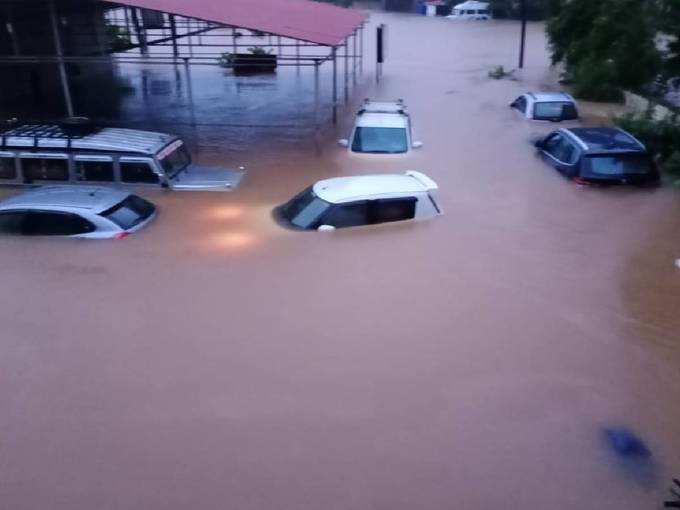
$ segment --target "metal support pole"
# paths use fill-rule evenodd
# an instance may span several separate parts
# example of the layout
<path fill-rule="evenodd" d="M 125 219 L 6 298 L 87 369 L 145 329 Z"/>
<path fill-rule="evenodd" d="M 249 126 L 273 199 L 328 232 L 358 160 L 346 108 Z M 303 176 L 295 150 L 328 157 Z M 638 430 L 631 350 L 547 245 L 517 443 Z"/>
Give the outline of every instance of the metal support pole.
<path fill-rule="evenodd" d="M 12 4 L 8 3 L 6 6 L 6 11 L 7 19 L 6 28 L 11 40 L 12 47 L 13 53 L 16 56 L 20 55 L 20 48 L 17 36 L 16 35 L 14 27 L 14 22 L 13 9 Z"/>
<path fill-rule="evenodd" d="M 362 23 L 360 30 L 360 58 L 359 62 L 360 74 L 364 75 L 363 74 L 364 49 L 364 26 Z"/>
<path fill-rule="evenodd" d="M 520 8 L 521 22 L 521 32 L 520 45 L 519 66 L 520 70 L 524 68 L 524 56 L 525 52 L 526 32 L 527 21 L 526 4 L 526 0 L 520 0 L 521 2 Z"/>
<path fill-rule="evenodd" d="M 314 128 L 314 134 L 315 144 L 318 152 L 320 149 L 320 121 L 319 117 L 320 101 L 320 96 L 319 77 L 320 73 L 319 69 L 320 65 L 319 61 L 315 60 L 314 63 Z"/>
<path fill-rule="evenodd" d="M 170 14 L 169 18 L 170 22 L 170 26 L 172 41 L 173 50 L 173 54 L 175 58 L 179 57 L 179 49 L 177 43 L 177 30 L 175 18 L 174 14 Z"/>
<path fill-rule="evenodd" d="M 193 92 L 189 62 L 189 58 L 183 58 L 184 62 L 186 80 L 187 98 L 189 103 L 191 122 L 191 124 L 194 128 L 196 125 L 196 121 L 194 105 L 193 96 Z"/>
<path fill-rule="evenodd" d="M 337 78 L 337 47 L 333 47 L 332 50 L 332 101 L 333 125 L 337 124 L 338 95 Z"/>
<path fill-rule="evenodd" d="M 145 30 L 141 25 L 139 19 L 137 8 L 132 8 L 130 12 L 132 20 L 137 37 L 140 47 L 140 51 L 142 55 L 148 55 L 148 50 Z"/>
<path fill-rule="evenodd" d="M 232 51 L 234 55 L 236 55 L 238 51 L 237 49 L 236 34 L 236 29 L 234 28 L 232 28 Z"/>
<path fill-rule="evenodd" d="M 58 61 L 59 70 L 67 114 L 70 118 L 74 116 L 74 108 L 64 60 L 63 49 L 59 31 L 56 9 L 54 0 L 49 0 L 49 10 L 54 42 L 55 50 Z"/>
<path fill-rule="evenodd" d="M 353 36 L 353 44 L 352 65 L 352 69 L 353 87 L 356 87 L 357 79 L 357 30 L 355 29 Z"/>
<path fill-rule="evenodd" d="M 346 38 L 344 46 L 344 100 L 346 105 L 349 100 L 349 54 L 348 52 L 349 48 L 348 41 Z"/>
<path fill-rule="evenodd" d="M 281 36 L 279 36 L 277 37 L 278 51 L 278 55 L 281 56 L 282 56 Z"/>
<path fill-rule="evenodd" d="M 296 39 L 295 45 L 296 47 L 296 69 L 298 76 L 300 73 L 300 44 L 299 40 Z"/>

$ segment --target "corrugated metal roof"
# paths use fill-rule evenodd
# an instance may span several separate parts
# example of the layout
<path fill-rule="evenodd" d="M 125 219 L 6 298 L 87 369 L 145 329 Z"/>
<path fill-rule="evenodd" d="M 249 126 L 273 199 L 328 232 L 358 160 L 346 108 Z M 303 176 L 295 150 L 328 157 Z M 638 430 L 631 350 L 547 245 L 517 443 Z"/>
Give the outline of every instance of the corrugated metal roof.
<path fill-rule="evenodd" d="M 160 11 L 191 18 L 259 31 L 328 46 L 338 46 L 368 17 L 365 12 L 307 0 L 115 0 L 118 4 Z"/>

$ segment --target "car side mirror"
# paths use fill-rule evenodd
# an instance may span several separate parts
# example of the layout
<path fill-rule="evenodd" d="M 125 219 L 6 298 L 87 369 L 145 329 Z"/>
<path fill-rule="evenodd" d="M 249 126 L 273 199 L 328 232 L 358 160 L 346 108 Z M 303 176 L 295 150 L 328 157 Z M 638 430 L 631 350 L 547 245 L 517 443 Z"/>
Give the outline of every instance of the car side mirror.
<path fill-rule="evenodd" d="M 317 231 L 322 232 L 328 232 L 335 231 L 336 229 L 336 227 L 329 225 L 322 225 L 317 228 Z"/>
<path fill-rule="evenodd" d="M 534 142 L 534 146 L 539 149 L 543 149 L 545 145 L 543 139 L 539 139 Z"/>
<path fill-rule="evenodd" d="M 414 141 L 412 144 L 412 148 L 417 149 L 422 147 L 423 146 L 423 142 L 419 141 Z"/>
<path fill-rule="evenodd" d="M 347 139 L 339 139 L 338 142 L 339 145 L 343 147 L 349 147 L 349 140 Z"/>

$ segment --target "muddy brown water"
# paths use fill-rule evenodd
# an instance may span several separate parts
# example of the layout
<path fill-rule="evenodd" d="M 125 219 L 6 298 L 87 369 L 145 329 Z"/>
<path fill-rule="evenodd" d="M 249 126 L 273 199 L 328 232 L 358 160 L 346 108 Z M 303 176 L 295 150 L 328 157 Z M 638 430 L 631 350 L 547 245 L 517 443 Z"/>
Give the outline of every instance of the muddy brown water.
<path fill-rule="evenodd" d="M 494 65 L 514 66 L 518 27 L 513 22 L 459 23 L 402 15 L 373 14 L 372 21 L 389 23 L 392 40 L 384 79 L 377 93 L 367 66 L 361 94 L 406 99 L 425 147 L 406 159 L 351 158 L 331 142 L 344 133 L 326 130 L 320 155 L 305 137 L 279 133 L 233 150 L 213 147 L 198 154 L 202 163 L 233 165 L 235 152 L 250 171 L 241 189 L 229 194 L 141 192 L 159 205 L 160 215 L 151 227 L 120 242 L 1 239 L 2 293 L 0 355 L 0 508 L 11 510 L 262 509 L 636 509 L 661 507 L 671 476 L 680 474 L 680 272 L 672 263 L 680 254 L 680 212 L 677 189 L 580 188 L 561 178 L 533 155 L 528 139 L 555 126 L 523 122 L 505 105 L 526 89 L 554 87 L 541 25 L 530 25 L 528 67 L 518 80 L 489 81 L 485 73 Z M 283 231 L 270 218 L 270 209 L 318 178 L 369 172 L 398 172 L 420 169 L 438 181 L 444 216 L 428 222 L 337 231 L 332 235 Z M 602 445 L 602 428 L 624 426 L 638 434 L 653 453 L 643 475 Z"/>

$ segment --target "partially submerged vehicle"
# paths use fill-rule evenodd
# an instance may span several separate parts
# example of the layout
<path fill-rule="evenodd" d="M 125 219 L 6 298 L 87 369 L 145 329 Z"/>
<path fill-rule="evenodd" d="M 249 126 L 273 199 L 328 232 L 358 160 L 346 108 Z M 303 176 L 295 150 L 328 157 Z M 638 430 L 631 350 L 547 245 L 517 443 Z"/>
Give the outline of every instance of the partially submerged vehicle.
<path fill-rule="evenodd" d="M 640 185 L 656 183 L 659 179 L 657 168 L 643 144 L 628 133 L 618 128 L 571 128 L 557 130 L 534 143 L 536 147 L 547 162 L 565 176 L 580 184 L 612 184 L 616 183 Z"/>
<path fill-rule="evenodd" d="M 353 128 L 349 139 L 342 139 L 337 142 L 344 147 L 348 147 L 350 153 L 359 154 L 404 154 L 415 148 L 420 148 L 423 142 L 413 141 L 413 132 L 411 120 L 403 100 L 389 101 L 373 101 L 366 99 L 357 114 Z"/>
<path fill-rule="evenodd" d="M 60 236 L 95 239 L 120 239 L 143 228 L 155 217 L 156 209 L 154 205 L 140 197 L 126 191 L 102 187 L 78 186 L 46 186 L 25 192 L 0 202 L 0 234 L 7 234 L 31 236 Z"/>
<path fill-rule="evenodd" d="M 510 106 L 521 113 L 524 118 L 534 120 L 558 122 L 568 120 L 575 120 L 579 117 L 575 99 L 570 95 L 563 92 L 545 92 L 539 93 L 527 92 L 513 101 Z"/>
<path fill-rule="evenodd" d="M 452 9 L 451 14 L 446 18 L 453 20 L 489 20 L 493 17 L 488 3 L 471 0 L 455 5 Z"/>
<path fill-rule="evenodd" d="M 434 217 L 443 213 L 436 199 L 437 184 L 421 172 L 409 171 L 404 174 L 391 174 L 369 175 L 334 178 L 320 181 L 306 189 L 287 203 L 276 210 L 276 215 L 287 225 L 295 229 L 327 231 L 341 228 Z"/>
<path fill-rule="evenodd" d="M 105 184 L 109 183 L 154 186 L 177 190 L 205 190 L 224 191 L 236 188 L 243 176 L 243 169 L 232 170 L 194 165 L 184 142 L 177 136 L 163 133 L 117 128 L 100 128 L 85 123 L 81 125 L 59 124 L 26 124 L 9 126 L 0 131 L 0 184 L 19 185 L 67 184 Z"/>

